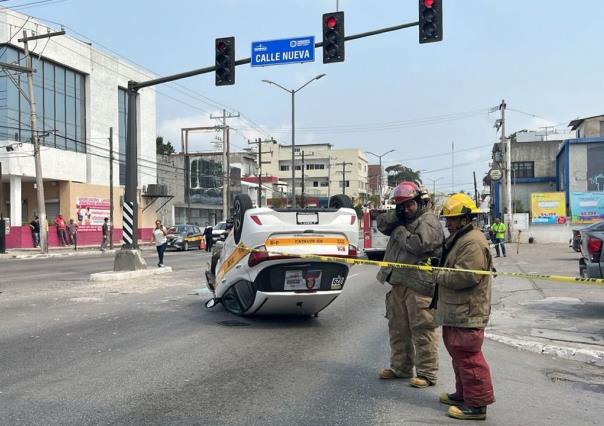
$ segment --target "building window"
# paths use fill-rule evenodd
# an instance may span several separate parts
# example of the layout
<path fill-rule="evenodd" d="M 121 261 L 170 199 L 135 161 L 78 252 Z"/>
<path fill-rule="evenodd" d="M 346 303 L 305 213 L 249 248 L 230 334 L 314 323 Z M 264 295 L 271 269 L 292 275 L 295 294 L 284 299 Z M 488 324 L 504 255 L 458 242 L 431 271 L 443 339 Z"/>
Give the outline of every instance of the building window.
<path fill-rule="evenodd" d="M 327 187 L 329 186 L 329 182 L 323 181 L 324 182 L 320 182 L 320 187 Z"/>
<path fill-rule="evenodd" d="M 534 162 L 530 161 L 524 162 L 512 162 L 512 178 L 534 178 Z"/>
<path fill-rule="evenodd" d="M 347 180 L 345 182 L 346 187 L 348 188 L 350 186 L 350 182 L 351 181 Z M 342 183 L 344 182 L 340 181 L 339 182 L 339 187 L 342 188 Z"/>
<path fill-rule="evenodd" d="M 301 170 L 301 165 L 295 165 L 295 170 L 297 171 Z"/>
<path fill-rule="evenodd" d="M 288 171 L 290 170 L 290 166 L 288 165 L 280 165 L 280 171 Z"/>
<path fill-rule="evenodd" d="M 313 187 L 319 187 L 319 182 L 317 181 L 313 181 Z"/>
<path fill-rule="evenodd" d="M 85 75 L 44 59 L 32 57 L 32 65 L 35 71 L 33 75 L 34 93 L 37 109 L 37 130 L 41 136 L 41 143 L 46 146 L 78 152 L 86 152 L 85 103 Z M 30 112 L 29 103 L 24 94 L 28 94 L 28 83 L 26 74 L 15 74 L 12 80 L 5 72 L 0 77 L 0 132 L 5 138 L 27 142 L 31 141 Z M 0 62 L 20 64 L 24 64 L 24 54 L 19 50 L 3 44 L 0 56 Z"/>
<path fill-rule="evenodd" d="M 320 164 L 310 163 L 311 164 L 306 164 L 305 168 L 307 169 L 305 170 L 323 170 L 325 169 L 325 165 L 324 164 Z"/>

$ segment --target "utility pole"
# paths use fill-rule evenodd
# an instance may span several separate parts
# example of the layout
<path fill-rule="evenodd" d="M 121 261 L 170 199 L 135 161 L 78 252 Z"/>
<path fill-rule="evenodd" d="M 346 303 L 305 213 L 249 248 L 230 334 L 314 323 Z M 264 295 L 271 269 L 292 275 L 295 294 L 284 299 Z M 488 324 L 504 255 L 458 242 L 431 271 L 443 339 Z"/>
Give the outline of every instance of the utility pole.
<path fill-rule="evenodd" d="M 222 120 L 223 138 L 223 145 L 222 149 L 223 159 L 223 220 L 227 219 L 229 215 L 230 197 L 229 193 L 230 181 L 230 161 L 229 156 L 230 152 L 229 141 L 229 128 L 227 125 L 227 119 L 240 117 L 239 112 L 235 115 L 227 112 L 224 108 L 221 116 L 216 116 L 210 115 L 210 119 L 217 119 Z"/>
<path fill-rule="evenodd" d="M 262 181 L 261 183 L 262 175 L 262 164 L 270 164 L 270 162 L 262 162 L 262 143 L 277 143 L 273 138 L 267 140 L 263 140 L 259 138 L 255 141 L 248 141 L 248 144 L 253 145 L 258 145 L 258 163 L 259 167 L 258 180 L 257 208 L 262 206 L 262 191 L 261 193 L 262 185 Z"/>
<path fill-rule="evenodd" d="M 474 190 L 474 191 L 476 206 L 479 207 L 479 200 L 477 186 L 476 176 L 476 172 L 474 170 L 473 172 Z"/>
<path fill-rule="evenodd" d="M 452 145 L 451 164 L 451 171 L 452 177 L 451 175 L 452 181 L 452 192 L 456 192 L 455 185 L 455 169 L 454 150 L 454 141 L 452 141 Z"/>
<path fill-rule="evenodd" d="M 190 158 L 188 146 L 188 131 L 184 131 L 184 137 L 183 141 L 184 151 L 185 173 L 185 196 L 187 204 L 185 223 L 190 224 L 191 222 L 191 179 L 190 162 Z"/>
<path fill-rule="evenodd" d="M 503 185 L 503 199 L 506 203 L 502 203 L 508 214 L 507 233 L 508 240 L 511 240 L 513 223 L 512 210 L 511 181 L 511 151 L 510 140 L 505 135 L 505 111 L 507 106 L 504 99 L 499 106 L 501 113 L 501 121 L 500 125 L 501 129 L 501 152 L 505 154 L 505 161 Z M 501 219 L 505 220 L 505 216 Z"/>
<path fill-rule="evenodd" d="M 302 163 L 301 164 L 301 197 L 300 202 L 301 206 L 299 207 L 305 207 L 305 156 L 313 156 L 314 152 L 309 153 L 305 153 L 304 149 L 300 153 Z"/>
<path fill-rule="evenodd" d="M 30 69 L 27 71 L 30 113 L 31 138 L 34 149 L 34 155 L 37 191 L 37 199 L 38 213 L 40 224 L 40 248 L 42 253 L 47 253 L 48 249 L 48 231 L 45 205 L 45 201 L 40 150 L 40 141 L 36 131 L 37 122 L 36 107 L 33 84 L 33 66 L 28 44 L 28 41 L 41 39 L 66 34 L 63 30 L 58 32 L 50 33 L 28 37 L 26 29 L 23 32 L 23 38 L 17 40 L 23 43 L 26 62 L 26 68 Z"/>
<path fill-rule="evenodd" d="M 346 182 L 345 176 L 346 178 L 346 166 L 349 165 L 353 165 L 353 163 L 351 162 L 343 162 L 339 163 L 336 163 L 336 166 L 342 166 L 342 172 L 343 176 L 342 183 L 342 194 L 346 195 L 345 194 Z"/>
<path fill-rule="evenodd" d="M 109 132 L 109 186 L 110 208 L 110 226 L 109 239 L 110 249 L 113 250 L 113 239 L 114 217 L 114 196 L 113 173 L 114 156 L 113 147 L 113 127 L 110 127 Z"/>

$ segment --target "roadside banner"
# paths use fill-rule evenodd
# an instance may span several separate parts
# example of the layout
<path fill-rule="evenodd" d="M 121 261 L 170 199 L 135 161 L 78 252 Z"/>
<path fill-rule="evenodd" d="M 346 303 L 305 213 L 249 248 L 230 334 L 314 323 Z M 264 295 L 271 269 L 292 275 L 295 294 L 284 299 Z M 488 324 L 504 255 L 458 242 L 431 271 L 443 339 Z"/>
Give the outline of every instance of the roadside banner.
<path fill-rule="evenodd" d="M 532 224 L 565 224 L 567 220 L 566 217 L 566 200 L 564 192 L 549 192 L 545 193 L 531 193 L 531 208 Z"/>
<path fill-rule="evenodd" d="M 78 227 L 78 232 L 95 231 L 101 231 L 104 222 L 104 218 L 110 216 L 110 200 L 108 199 L 95 197 L 82 197 L 78 196 L 76 199 L 76 204 L 75 208 Z"/>
<path fill-rule="evenodd" d="M 574 224 L 587 224 L 596 222 L 600 220 L 604 219 L 604 192 L 571 192 L 570 202 L 571 216 L 571 222 Z"/>

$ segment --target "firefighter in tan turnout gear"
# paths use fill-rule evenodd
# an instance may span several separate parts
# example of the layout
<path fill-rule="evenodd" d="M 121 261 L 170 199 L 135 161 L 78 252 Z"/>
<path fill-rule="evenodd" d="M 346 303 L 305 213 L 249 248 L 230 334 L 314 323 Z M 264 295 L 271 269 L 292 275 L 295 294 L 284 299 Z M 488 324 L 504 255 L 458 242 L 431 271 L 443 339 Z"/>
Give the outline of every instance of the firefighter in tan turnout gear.
<path fill-rule="evenodd" d="M 437 289 L 435 293 L 433 306 L 436 305 L 436 321 L 443 326 L 442 332 L 444 344 L 451 356 L 456 380 L 454 393 L 440 395 L 440 401 L 450 406 L 447 414 L 453 418 L 467 420 L 486 420 L 486 408 L 495 401 L 490 370 L 482 352 L 484 329 L 488 323 L 491 307 L 491 276 L 474 274 L 468 270 L 491 271 L 493 264 L 488 244 L 482 232 L 476 228 L 473 220 L 480 211 L 469 196 L 462 193 L 451 195 L 444 203 L 441 214 L 446 220 L 446 225 L 451 234 L 445 243 L 441 261 L 442 267 L 467 270 L 463 272 L 449 270 L 436 272 Z"/>
<path fill-rule="evenodd" d="M 377 276 L 378 281 L 391 284 L 391 289 L 386 296 L 386 316 L 388 320 L 389 338 L 391 351 L 390 368 L 379 369 L 379 379 L 409 378 L 411 387 L 424 388 L 435 384 L 437 380 L 438 362 L 436 327 L 430 305 L 434 288 L 432 274 L 418 270 L 382 267 Z M 439 219 L 432 211 L 428 193 L 420 189 L 415 183 L 403 181 L 393 190 L 392 199 L 397 208 L 379 216 L 377 220 L 378 229 L 390 237 L 383 260 L 407 264 L 425 264 L 435 257 L 439 257 L 444 238 L 443 230 Z"/>

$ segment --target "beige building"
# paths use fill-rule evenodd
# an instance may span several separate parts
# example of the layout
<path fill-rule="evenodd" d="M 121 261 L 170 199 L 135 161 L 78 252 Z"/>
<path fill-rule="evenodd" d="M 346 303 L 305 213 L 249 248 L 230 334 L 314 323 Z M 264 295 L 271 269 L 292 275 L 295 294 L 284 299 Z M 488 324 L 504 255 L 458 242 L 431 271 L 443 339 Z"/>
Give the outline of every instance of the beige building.
<path fill-rule="evenodd" d="M 295 145 L 295 173 L 296 183 L 295 194 L 300 195 L 303 189 L 306 197 L 326 200 L 330 196 L 344 192 L 358 202 L 364 202 L 369 192 L 368 175 L 368 162 L 365 152 L 359 149 L 334 149 L 332 145 L 328 143 L 314 144 Z M 292 162 L 290 145 L 273 144 L 270 151 L 263 154 L 262 162 L 268 162 L 263 164 L 262 175 L 277 176 L 291 188 Z"/>

